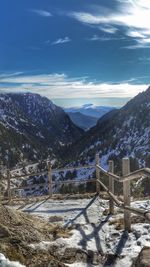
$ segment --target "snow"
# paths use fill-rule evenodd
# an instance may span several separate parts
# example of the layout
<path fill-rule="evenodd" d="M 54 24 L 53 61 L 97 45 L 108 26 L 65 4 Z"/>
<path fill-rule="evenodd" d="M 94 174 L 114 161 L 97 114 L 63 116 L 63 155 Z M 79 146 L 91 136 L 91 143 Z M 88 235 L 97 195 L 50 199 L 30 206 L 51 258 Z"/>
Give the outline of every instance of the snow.
<path fill-rule="evenodd" d="M 91 264 L 83 263 L 77 263 L 79 262 L 71 264 L 65 264 L 69 267 L 92 267 L 92 265 Z M 99 267 L 101 267 L 100 264 Z"/>
<path fill-rule="evenodd" d="M 137 257 L 143 246 L 150 246 L 150 224 L 146 223 L 140 223 L 132 224 L 132 233 L 127 233 L 122 229 L 120 230 L 116 229 L 114 221 L 116 221 L 123 217 L 123 213 L 119 211 L 116 215 L 108 216 L 103 215 L 104 210 L 108 209 L 108 201 L 99 198 L 95 196 L 93 199 L 79 199 L 75 200 L 67 199 L 62 201 L 49 199 L 46 201 L 40 202 L 33 205 L 28 205 L 21 210 L 44 218 L 47 220 L 53 215 L 61 217 L 63 218 L 59 223 L 65 227 L 74 226 L 71 231 L 72 235 L 68 238 L 59 238 L 52 242 L 44 242 L 29 245 L 34 249 L 41 249 L 48 250 L 48 248 L 55 245 L 62 254 L 66 248 L 72 248 L 81 249 L 84 251 L 102 252 L 104 254 L 119 255 L 115 263 L 110 266 L 121 267 L 126 266 L 130 267 L 134 258 Z M 149 209 L 150 205 L 149 199 L 144 201 L 137 201 L 132 203 L 132 206 L 139 208 L 144 208 Z M 82 262 L 67 265 L 71 267 L 91 267 L 95 265 L 86 265 Z"/>
<path fill-rule="evenodd" d="M 0 253 L 0 267 L 25 267 L 25 265 L 23 265 L 17 262 L 11 261 L 8 260 L 10 259 L 6 259 L 4 255 Z"/>

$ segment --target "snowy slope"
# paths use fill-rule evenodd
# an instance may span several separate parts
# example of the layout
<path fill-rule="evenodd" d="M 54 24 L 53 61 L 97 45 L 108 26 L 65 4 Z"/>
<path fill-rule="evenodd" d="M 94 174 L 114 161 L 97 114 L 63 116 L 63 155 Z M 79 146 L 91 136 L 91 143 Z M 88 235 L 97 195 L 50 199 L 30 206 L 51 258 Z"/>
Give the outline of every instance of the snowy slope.
<path fill-rule="evenodd" d="M 27 93 L 25 94 L 0 94 L 0 155 L 5 165 L 8 160 L 12 166 L 14 164 L 21 160 L 21 154 L 23 154 L 24 159 L 28 160 L 36 161 L 40 158 L 46 158 L 48 155 L 55 158 L 55 155 L 60 148 L 65 145 L 73 142 L 77 139 L 80 138 L 84 131 L 74 125 L 67 114 L 59 107 L 55 105 L 49 100 L 46 98 L 36 94 Z"/>
<path fill-rule="evenodd" d="M 81 158 L 86 161 L 93 158 L 96 152 L 99 152 L 101 158 L 105 157 L 105 160 L 110 159 L 109 158 L 117 160 L 123 157 L 128 156 L 132 157 L 135 161 L 133 163 L 133 168 L 137 169 L 137 165 L 144 166 L 150 166 L 150 106 L 150 87 L 145 92 L 141 93 L 126 104 L 124 107 L 117 111 L 111 111 L 108 116 L 107 114 L 99 120 L 96 126 L 89 130 L 73 148 L 76 153 L 74 153 L 74 157 Z"/>

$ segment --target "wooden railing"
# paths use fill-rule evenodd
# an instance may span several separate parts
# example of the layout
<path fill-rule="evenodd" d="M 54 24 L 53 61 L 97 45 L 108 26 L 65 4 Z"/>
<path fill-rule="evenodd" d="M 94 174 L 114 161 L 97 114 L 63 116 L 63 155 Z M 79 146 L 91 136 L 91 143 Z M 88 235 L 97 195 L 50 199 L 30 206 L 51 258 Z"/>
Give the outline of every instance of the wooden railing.
<path fill-rule="evenodd" d="M 131 207 L 130 205 L 131 203 L 131 196 L 130 181 L 134 179 L 137 179 L 143 177 L 150 177 L 150 170 L 149 168 L 145 168 L 135 171 L 131 173 L 130 170 L 130 162 L 129 158 L 123 158 L 122 161 L 122 176 L 118 176 L 114 174 L 114 163 L 113 161 L 109 161 L 109 170 L 107 171 L 100 166 L 100 161 L 98 153 L 96 156 L 96 177 L 97 189 L 97 193 L 100 193 L 100 187 L 102 186 L 103 188 L 108 194 L 110 198 L 109 201 L 109 212 L 114 215 L 114 205 L 116 205 L 120 208 L 124 210 L 124 220 L 125 230 L 130 231 L 131 231 L 131 213 L 133 213 L 137 215 L 142 216 L 149 221 L 150 221 L 150 210 L 143 210 Z M 124 202 L 119 201 L 114 194 L 114 181 L 116 181 L 123 184 L 123 196 Z M 109 179 L 109 188 L 107 188 L 103 182 L 101 180 L 101 173 L 106 175 Z"/>
<path fill-rule="evenodd" d="M 75 184 L 96 183 L 96 179 L 92 178 L 90 179 L 76 180 L 78 179 L 66 180 L 61 180 L 53 181 L 52 176 L 53 174 L 63 172 L 71 171 L 75 170 L 88 169 L 93 168 L 94 171 L 95 169 L 95 165 L 89 165 L 77 166 L 62 168 L 54 169 L 53 170 L 50 162 L 45 162 L 45 166 L 46 166 L 43 170 L 35 171 L 34 168 L 35 165 L 38 166 L 38 164 L 33 164 L 33 169 L 31 164 L 23 168 L 15 169 L 11 170 L 7 170 L 7 173 L 4 173 L 2 177 L 5 180 L 7 180 L 7 198 L 9 202 L 12 200 L 12 191 L 22 190 L 31 189 L 37 187 L 43 187 L 44 189 L 45 185 L 48 189 L 49 198 L 50 197 L 52 197 L 53 193 L 53 187 L 57 185 L 60 186 L 60 185 L 71 184 Z M 37 176 L 41 176 L 42 175 L 46 175 L 47 177 L 46 182 L 42 183 L 23 185 L 16 186 L 16 185 L 13 180 L 20 180 L 20 181 L 24 179 Z M 29 173 L 28 167 L 30 167 L 31 171 Z"/>
<path fill-rule="evenodd" d="M 92 182 L 96 183 L 96 189 L 97 193 L 100 193 L 101 187 L 108 193 L 109 197 L 109 210 L 110 214 L 114 214 L 114 209 L 115 205 L 124 210 L 124 220 L 125 230 L 130 231 L 131 229 L 131 213 L 142 216 L 150 222 L 150 210 L 139 209 L 131 207 L 131 199 L 130 180 L 137 179 L 143 177 L 150 177 L 150 168 L 144 168 L 130 173 L 130 162 L 129 158 L 122 158 L 122 176 L 117 176 L 119 175 L 114 174 L 114 163 L 112 160 L 108 162 L 109 167 L 107 171 L 102 167 L 100 161 L 99 154 L 96 154 L 95 165 L 77 166 L 70 167 L 58 169 L 53 169 L 50 162 L 45 162 L 45 168 L 41 170 L 35 171 L 34 167 L 39 165 L 37 164 L 31 165 L 26 167 L 15 170 L 8 170 L 4 175 L 5 181 L 7 177 L 7 193 L 8 201 L 10 202 L 12 198 L 12 190 L 18 190 L 32 188 L 36 186 L 42 187 L 47 186 L 48 190 L 49 197 L 52 197 L 53 191 L 53 185 L 74 184 L 81 184 Z M 69 171 L 74 170 L 86 169 L 88 168 L 93 168 L 93 170 L 96 170 L 96 178 L 79 180 L 75 179 L 76 180 L 72 180 L 52 181 L 52 175 L 57 172 Z M 48 179 L 45 183 L 37 184 L 33 184 L 24 186 L 20 186 L 12 188 L 10 187 L 13 183 L 13 179 L 18 179 L 27 178 L 35 176 L 39 176 L 41 175 L 47 175 Z M 122 183 L 123 193 L 123 201 L 121 202 L 115 195 L 115 182 Z M 109 185 L 108 187 L 102 182 L 101 178 L 102 174 L 107 176 L 109 181 Z M 30 171 L 28 170 L 30 166 Z"/>

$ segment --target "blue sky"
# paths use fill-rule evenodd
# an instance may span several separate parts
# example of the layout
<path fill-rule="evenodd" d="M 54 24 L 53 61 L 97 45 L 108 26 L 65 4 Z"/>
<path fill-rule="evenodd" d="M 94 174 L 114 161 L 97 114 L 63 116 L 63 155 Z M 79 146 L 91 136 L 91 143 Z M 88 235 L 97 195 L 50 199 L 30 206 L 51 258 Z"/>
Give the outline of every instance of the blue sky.
<path fill-rule="evenodd" d="M 119 98 L 134 97 L 137 93 L 146 89 L 150 81 L 150 0 L 144 0 L 51 0 L 0 0 L 0 88 L 1 92 L 8 91 L 14 92 L 25 91 L 30 91 L 40 93 L 52 99 L 57 98 Z"/>

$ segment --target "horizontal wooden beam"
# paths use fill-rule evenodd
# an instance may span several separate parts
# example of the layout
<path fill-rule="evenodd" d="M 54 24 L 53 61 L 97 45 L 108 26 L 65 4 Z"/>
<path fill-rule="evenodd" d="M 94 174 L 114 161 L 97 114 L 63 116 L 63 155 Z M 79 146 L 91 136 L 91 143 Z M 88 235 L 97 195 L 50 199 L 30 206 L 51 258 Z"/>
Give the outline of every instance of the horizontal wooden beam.
<path fill-rule="evenodd" d="M 53 180 L 52 185 L 56 185 L 71 184 L 80 184 L 91 183 L 96 182 L 96 179 L 88 179 L 84 180 L 70 180 L 58 181 L 54 181 Z M 30 189 L 38 187 L 43 187 L 48 186 L 48 182 L 44 182 L 46 183 L 34 184 L 30 185 L 30 184 L 26 186 L 22 186 L 11 188 L 11 191 L 20 190 Z"/>
<path fill-rule="evenodd" d="M 143 217 L 147 220 L 150 221 L 150 211 L 148 210 L 143 210 L 131 207 L 132 206 L 125 206 L 123 202 L 121 202 L 116 198 L 114 194 L 112 194 L 109 190 L 101 181 L 97 180 L 98 184 L 99 182 L 100 184 L 106 191 L 109 195 L 114 201 L 115 204 L 121 209 L 130 211 L 130 212 Z"/>
<path fill-rule="evenodd" d="M 49 172 L 45 171 L 30 173 L 26 173 L 21 175 L 17 175 L 15 172 L 15 170 L 11 171 L 10 170 L 11 175 L 11 179 L 16 179 L 27 178 L 33 176 L 45 175 Z M 91 168 L 95 168 L 95 165 L 86 165 L 84 166 L 70 167 L 58 169 L 52 169 L 52 173 L 64 171 L 84 169 L 85 167 L 86 169 L 89 168 L 87 169 Z M 5 179 L 5 177 L 3 174 L 2 178 Z M 19 169 L 20 172 L 22 170 L 20 169 Z M 16 170 L 18 171 L 18 169 Z"/>
<path fill-rule="evenodd" d="M 47 171 L 43 171 L 43 172 L 34 173 L 19 175 L 20 176 L 15 175 L 17 176 L 13 175 L 15 176 L 11 176 L 11 179 L 16 179 L 27 178 L 33 176 L 46 175 L 47 173 Z"/>
<path fill-rule="evenodd" d="M 118 176 L 110 172 L 105 170 L 105 169 L 98 165 L 96 165 L 97 169 L 98 167 L 101 172 L 109 177 L 109 176 L 115 179 L 116 181 L 121 182 L 128 180 L 131 180 L 141 178 L 142 176 L 146 177 L 150 177 L 150 169 L 148 168 L 144 168 L 133 172 L 128 174 L 129 175 L 122 176 Z"/>
<path fill-rule="evenodd" d="M 76 170 L 87 168 L 85 169 L 94 168 L 95 168 L 95 165 L 84 165 L 86 166 L 82 166 L 70 167 L 62 168 L 58 169 L 60 168 L 56 169 L 52 169 L 52 172 L 59 172 L 63 171 Z"/>
<path fill-rule="evenodd" d="M 121 181 L 130 180 L 141 178 L 142 176 L 146 177 L 150 177 L 150 169 L 148 168 L 144 168 L 139 170 L 138 170 L 131 173 L 122 177 L 121 180 Z"/>
<path fill-rule="evenodd" d="M 53 182 L 53 184 L 79 184 L 77 183 L 82 184 L 87 183 L 96 182 L 96 179 L 85 179 L 83 180 L 67 180 L 61 181 Z"/>
<path fill-rule="evenodd" d="M 137 215 L 144 217 L 149 221 L 150 221 L 150 211 L 148 210 L 143 210 L 139 209 L 129 206 L 124 206 L 124 210 L 125 209 Z"/>
<path fill-rule="evenodd" d="M 110 172 L 105 170 L 105 169 L 98 165 L 95 166 L 101 171 L 101 172 L 109 177 L 111 177 L 115 180 L 119 182 L 120 182 L 121 177 L 114 174 Z"/>

